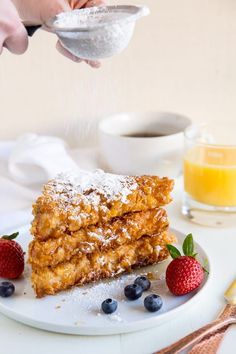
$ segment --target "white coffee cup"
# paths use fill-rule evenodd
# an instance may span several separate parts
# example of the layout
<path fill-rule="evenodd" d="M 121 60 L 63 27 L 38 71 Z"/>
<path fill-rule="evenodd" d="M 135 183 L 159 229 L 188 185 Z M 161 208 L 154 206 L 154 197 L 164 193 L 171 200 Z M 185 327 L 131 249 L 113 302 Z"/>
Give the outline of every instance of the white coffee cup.
<path fill-rule="evenodd" d="M 99 124 L 99 137 L 101 154 L 107 170 L 113 173 L 135 175 L 146 174 L 150 174 L 163 176 L 176 177 L 181 173 L 184 144 L 184 130 L 191 124 L 191 120 L 184 116 L 178 114 L 166 112 L 148 112 L 144 113 L 123 113 L 110 116 L 102 120 Z"/>

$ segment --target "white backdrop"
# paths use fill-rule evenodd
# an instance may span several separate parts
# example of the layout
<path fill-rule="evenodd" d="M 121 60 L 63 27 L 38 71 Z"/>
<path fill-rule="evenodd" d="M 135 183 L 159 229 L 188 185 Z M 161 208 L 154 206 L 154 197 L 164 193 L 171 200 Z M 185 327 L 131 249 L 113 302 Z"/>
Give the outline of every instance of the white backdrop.
<path fill-rule="evenodd" d="M 83 64 L 75 64 L 60 56 L 54 48 L 56 40 L 54 36 L 40 31 L 32 38 L 28 52 L 22 56 L 12 56 L 6 50 L 0 58 L 0 108 L 1 120 L 0 139 L 16 137 L 20 133 L 28 131 L 57 134 L 67 137 L 71 143 L 82 143 L 93 129 L 94 122 L 102 116 L 118 111 L 128 110 L 132 111 L 162 109 L 171 110 L 186 114 L 196 121 L 210 120 L 221 121 L 226 120 L 235 121 L 236 103 L 236 0 L 144 0 L 143 2 L 151 8 L 151 15 L 138 23 L 135 35 L 130 46 L 123 54 L 104 62 L 101 70 L 94 70 Z M 125 1 L 112 1 L 112 3 L 125 3 Z M 129 0 L 130 5 L 138 2 Z"/>

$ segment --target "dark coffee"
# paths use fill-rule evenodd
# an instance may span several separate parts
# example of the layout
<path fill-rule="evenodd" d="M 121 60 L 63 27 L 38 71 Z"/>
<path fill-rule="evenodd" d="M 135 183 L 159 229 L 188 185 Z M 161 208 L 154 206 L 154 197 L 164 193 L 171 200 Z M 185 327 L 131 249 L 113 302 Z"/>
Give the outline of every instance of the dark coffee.
<path fill-rule="evenodd" d="M 144 138 L 161 137 L 168 135 L 169 134 L 165 134 L 156 132 L 151 133 L 147 132 L 136 132 L 138 133 L 133 133 L 121 135 L 125 137 Z"/>

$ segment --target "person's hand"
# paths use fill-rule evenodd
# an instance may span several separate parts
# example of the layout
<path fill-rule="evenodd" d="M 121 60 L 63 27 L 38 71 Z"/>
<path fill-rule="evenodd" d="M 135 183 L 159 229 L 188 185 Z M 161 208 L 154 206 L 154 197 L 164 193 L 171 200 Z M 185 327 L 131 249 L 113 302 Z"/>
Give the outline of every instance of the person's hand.
<path fill-rule="evenodd" d="M 20 18 L 26 22 L 30 24 L 42 24 L 49 19 L 53 17 L 61 12 L 69 11 L 72 9 L 82 8 L 86 7 L 99 6 L 105 2 L 101 0 L 42 0 L 38 1 L 34 0 L 12 0 L 18 11 Z"/>
<path fill-rule="evenodd" d="M 16 9 L 10 0 L 0 0 L 0 55 L 2 51 L 4 45 L 8 50 L 15 54 L 21 54 L 25 52 L 28 46 L 28 39 L 26 31 L 20 20 L 19 16 Z"/>
<path fill-rule="evenodd" d="M 31 0 L 12 0 L 16 7 L 18 11 L 20 18 L 29 24 L 42 24 L 49 19 L 62 12 L 70 11 L 73 9 L 77 9 L 86 7 L 99 6 L 104 4 L 104 0 L 37 0 L 39 1 Z M 68 52 L 58 41 L 56 46 L 59 52 L 70 59 L 76 62 L 81 62 L 82 60 Z M 89 65 L 96 68 L 100 66 L 100 63 L 96 61 L 91 61 L 85 60 Z"/>

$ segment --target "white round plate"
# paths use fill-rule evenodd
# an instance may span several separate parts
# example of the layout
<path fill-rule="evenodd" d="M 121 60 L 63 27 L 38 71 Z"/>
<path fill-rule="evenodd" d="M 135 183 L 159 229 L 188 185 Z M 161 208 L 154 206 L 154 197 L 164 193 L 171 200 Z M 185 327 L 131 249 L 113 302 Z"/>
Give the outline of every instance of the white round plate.
<path fill-rule="evenodd" d="M 143 268 L 135 271 L 131 274 L 125 275 L 115 279 L 92 284 L 62 292 L 54 296 L 47 296 L 41 299 L 36 299 L 30 283 L 30 271 L 27 265 L 24 273 L 24 277 L 14 282 L 16 289 L 14 296 L 7 298 L 0 298 L 0 312 L 9 317 L 15 320 L 34 327 L 49 331 L 72 334 L 83 335 L 105 335 L 125 333 L 141 330 L 160 325 L 170 320 L 182 312 L 186 311 L 189 306 L 197 302 L 206 291 L 209 280 L 209 276 L 205 276 L 204 282 L 198 290 L 184 296 L 178 297 L 171 295 L 166 286 L 164 278 L 165 270 L 169 262 L 169 260 L 160 264 Z M 128 301 L 125 297 L 123 293 L 124 286 L 132 282 L 138 274 L 145 274 L 151 272 L 153 276 L 152 285 L 150 291 L 144 293 L 142 297 L 135 301 Z M 144 296 L 151 293 L 157 293 L 163 298 L 163 308 L 158 312 L 154 313 L 150 313 L 146 311 L 143 305 Z M 112 315 L 102 314 L 100 308 L 102 301 L 109 297 L 114 298 L 118 300 L 118 310 Z M 22 228 L 18 241 L 22 244 L 23 248 L 27 251 L 27 246 L 30 239 L 30 235 L 26 228 Z M 209 267 L 209 261 L 205 252 L 199 245 L 195 243 L 196 251 L 198 254 L 198 259 Z M 185 236 L 180 232 L 173 230 L 181 245 Z"/>

